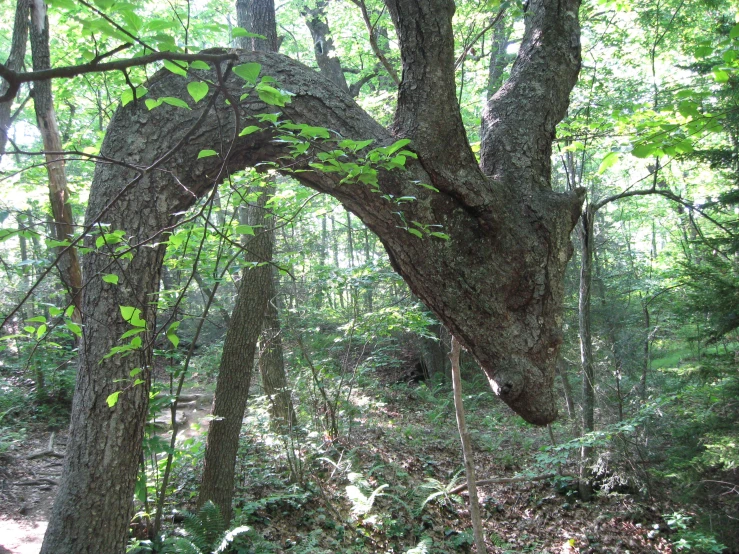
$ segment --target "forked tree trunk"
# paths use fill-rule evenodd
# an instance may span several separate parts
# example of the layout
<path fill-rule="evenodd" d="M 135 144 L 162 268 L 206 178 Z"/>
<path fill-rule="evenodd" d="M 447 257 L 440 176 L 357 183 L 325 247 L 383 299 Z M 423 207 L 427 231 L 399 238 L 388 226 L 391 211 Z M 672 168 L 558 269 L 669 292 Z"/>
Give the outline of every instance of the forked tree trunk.
<path fill-rule="evenodd" d="M 237 63 L 260 63 L 262 75 L 269 75 L 294 95 L 282 111 L 281 119 L 325 128 L 342 138 L 373 139 L 378 147 L 407 137 L 419 160 L 406 159 L 406 171 L 379 171 L 379 193 L 359 182 L 342 182 L 344 175 L 311 170 L 314 148 L 282 169 L 308 186 L 335 196 L 380 238 L 395 269 L 480 363 L 498 396 L 531 423 L 544 424 L 556 418 L 557 409 L 552 387 L 561 332 L 564 269 L 571 254 L 569 235 L 580 213 L 581 193 L 554 193 L 550 186 L 550 154 L 556 125 L 564 117 L 580 65 L 578 0 L 531 0 L 519 56 L 508 80 L 489 102 L 487 131 L 480 169 L 468 144 L 455 96 L 452 18 L 455 6 L 451 0 L 386 0 L 400 40 L 403 71 L 395 122 L 390 132 L 371 119 L 345 92 L 304 66 L 275 53 L 241 52 Z M 86 220 L 88 226 L 99 220 L 125 232 L 135 257 L 118 260 L 114 270 L 122 275 L 118 287 L 92 277 L 110 270 L 111 254 L 88 239 L 83 272 L 91 278 L 84 295 L 85 328 L 64 471 L 42 553 L 123 552 L 150 390 L 147 370 L 142 385 L 127 387 L 111 410 L 104 400 L 113 392 L 122 390 L 134 367 L 150 368 L 150 332 L 143 335 L 145 347 L 124 358 L 105 356 L 131 326 L 121 319 L 119 306 L 137 306 L 152 328 L 163 250 L 161 231 L 176 222 L 177 214 L 231 172 L 265 161 L 281 162 L 291 154 L 285 141 L 273 141 L 275 129 L 252 118 L 257 114 L 276 112 L 252 93 L 238 104 L 208 97 L 194 106 L 185 89 L 188 78 L 218 79 L 213 71 L 192 70 L 189 78 L 162 71 L 147 82 L 149 98 L 175 96 L 191 103 L 191 111 L 165 104 L 151 111 L 139 100 L 119 109 L 110 124 L 101 154 L 136 164 L 123 167 L 107 163 L 96 166 Z M 401 222 L 440 226 L 450 239 L 410 234 Z M 245 94 L 244 81 L 228 73 L 227 84 L 231 99 Z M 252 123 L 265 130 L 235 138 L 232 150 L 229 138 Z M 197 158 L 203 148 L 230 154 L 224 167 L 220 156 Z M 398 206 L 392 198 L 415 196 L 416 200 Z M 158 170 L 136 171 L 156 163 Z"/>

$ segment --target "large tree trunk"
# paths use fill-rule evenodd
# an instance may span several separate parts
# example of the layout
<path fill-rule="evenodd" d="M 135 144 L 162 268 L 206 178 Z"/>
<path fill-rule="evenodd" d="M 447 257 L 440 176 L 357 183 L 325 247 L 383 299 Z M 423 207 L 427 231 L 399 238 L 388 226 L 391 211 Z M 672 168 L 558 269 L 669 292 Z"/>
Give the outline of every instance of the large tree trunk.
<path fill-rule="evenodd" d="M 490 101 L 482 172 L 469 147 L 455 97 L 452 19 L 455 5 L 449 0 L 387 0 L 400 40 L 404 71 L 392 133 L 373 121 L 346 93 L 311 70 L 276 53 L 241 52 L 238 63 L 254 62 L 295 96 L 282 110 L 282 119 L 327 128 L 340 137 L 375 140 L 375 145 L 388 145 L 400 138 L 409 138 L 419 160 L 407 159 L 405 171 L 379 171 L 379 194 L 363 183 L 342 182 L 344 175 L 311 170 L 313 148 L 283 169 L 307 185 L 336 197 L 380 237 L 395 269 L 480 363 L 497 394 L 526 420 L 542 425 L 555 419 L 557 411 L 552 386 L 559 343 L 565 266 L 571 254 L 569 235 L 579 214 L 582 195 L 575 193 L 557 194 L 550 189 L 550 154 L 556 125 L 565 114 L 580 65 L 578 0 L 531 0 L 524 40 L 508 81 Z M 238 105 L 208 98 L 188 110 L 166 105 L 149 111 L 141 101 L 120 108 L 110 124 L 101 154 L 130 163 L 125 167 L 107 163 L 96 166 L 86 223 L 102 221 L 124 231 L 135 255 L 132 260 L 120 259 L 113 267 L 106 247 L 85 255 L 84 272 L 91 278 L 82 302 L 86 323 L 64 472 L 42 553 L 121 552 L 124 547 L 148 398 L 148 370 L 143 384 L 125 389 L 112 410 L 104 401 L 136 367 L 149 368 L 150 345 L 125 358 L 104 356 L 130 326 L 120 317 L 119 306 L 138 306 L 151 326 L 164 246 L 143 246 L 143 241 L 161 243 L 161 233 L 190 205 L 230 171 L 291 155 L 284 141 L 273 141 L 274 128 L 236 138 L 231 149 L 228 138 L 254 122 L 253 115 L 276 111 L 252 94 Z M 176 96 L 190 102 L 183 77 L 162 71 L 147 83 L 149 98 Z M 399 208 L 407 222 L 442 226 L 450 240 L 428 236 L 420 239 L 407 231 L 398 215 Z M 228 74 L 227 86 L 232 99 L 244 93 L 242 80 Z M 117 287 L 92 277 L 112 269 L 122 275 Z M 219 150 L 228 162 L 221 168 L 221 156 L 197 158 L 205 148 Z M 413 195 L 417 200 L 399 205 L 387 199 Z M 215 82 L 214 72 L 192 71 Z M 418 185 L 432 185 L 438 192 Z"/>
<path fill-rule="evenodd" d="M 36 81 L 33 90 L 34 104 L 38 126 L 41 133 L 46 154 L 46 165 L 49 182 L 49 195 L 54 222 L 54 235 L 57 241 L 70 241 L 75 234 L 74 223 L 71 208 L 64 159 L 61 153 L 63 148 L 52 97 L 51 81 Z M 32 50 L 33 70 L 50 69 L 49 23 L 46 11 L 46 4 L 41 0 L 31 0 L 31 20 L 30 33 Z M 65 248 L 60 246 L 55 249 L 61 255 L 58 264 L 61 279 L 68 292 L 75 307 L 75 320 L 80 322 L 82 275 L 76 249 L 72 247 L 62 254 Z"/>

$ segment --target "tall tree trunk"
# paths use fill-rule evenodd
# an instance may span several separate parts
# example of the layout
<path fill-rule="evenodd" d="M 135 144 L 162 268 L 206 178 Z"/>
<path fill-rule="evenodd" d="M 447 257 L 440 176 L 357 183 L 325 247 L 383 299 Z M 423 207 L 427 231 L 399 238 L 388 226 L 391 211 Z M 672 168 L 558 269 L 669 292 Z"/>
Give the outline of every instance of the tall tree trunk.
<path fill-rule="evenodd" d="M 595 214 L 592 205 L 588 205 L 582 216 L 579 228 L 581 251 L 581 264 L 579 298 L 579 325 L 582 377 L 582 415 L 583 433 L 594 432 L 595 381 L 591 325 L 591 298 L 593 247 L 593 221 Z M 579 485 L 581 497 L 585 500 L 589 500 L 592 493 L 592 487 L 589 480 L 589 469 L 592 452 L 592 447 L 584 445 L 581 450 L 580 471 L 580 481 Z"/>
<path fill-rule="evenodd" d="M 281 326 L 278 314 L 274 271 L 272 270 L 268 287 L 268 301 L 264 318 L 264 327 L 261 340 L 263 345 L 261 354 L 259 358 L 259 366 L 265 395 L 269 396 L 270 404 L 269 408 L 270 418 L 270 424 L 273 431 L 284 434 L 290 432 L 297 421 L 293 405 L 291 392 L 285 369 L 282 344 Z"/>
<path fill-rule="evenodd" d="M 28 36 L 30 8 L 31 0 L 17 0 L 11 44 L 10 52 L 4 66 L 13 71 L 18 71 L 22 68 L 25 56 Z M 0 103 L 0 160 L 4 156 L 8 139 L 8 135 L 11 123 L 11 110 L 16 94 L 4 102 Z M 0 86 L 0 97 L 8 93 L 9 87 L 7 82 L 3 82 Z"/>
<path fill-rule="evenodd" d="M 336 197 L 374 232 L 386 248 L 394 268 L 479 362 L 497 395 L 530 423 L 545 424 L 557 417 L 553 381 L 561 334 L 564 271 L 572 249 L 568 236 L 580 214 L 583 192 L 555 193 L 550 187 L 550 153 L 556 125 L 564 117 L 580 65 L 578 0 L 530 0 L 521 49 L 507 82 L 492 98 L 486 112 L 489 122 L 480 168 L 469 146 L 455 96 L 453 28 L 454 3 L 450 0 L 386 0 L 398 33 L 404 70 L 392 133 L 373 120 L 345 93 L 313 71 L 281 55 L 267 52 L 240 52 L 232 63 L 254 63 L 294 95 L 281 110 L 284 118 L 300 124 L 325 127 L 345 138 L 372 139 L 381 147 L 406 137 L 419 160 L 406 156 L 406 171 L 378 171 L 379 195 L 365 184 L 343 180 L 344 175 L 312 170 L 313 150 L 277 168 L 298 178 L 303 184 Z M 275 139 L 273 127 L 228 140 L 256 115 L 275 111 L 254 96 L 239 102 L 225 102 L 215 86 L 206 100 L 193 105 L 180 76 L 163 70 L 146 84 L 151 98 L 177 96 L 193 106 L 190 111 L 165 104 L 151 111 L 140 101 L 118 109 L 109 126 L 101 155 L 134 162 L 124 167 L 101 163 L 96 166 L 86 218 L 88 227 L 99 221 L 124 231 L 135 248 L 133 259 L 119 260 L 123 287 L 91 278 L 85 289 L 83 308 L 86 318 L 65 465 L 42 553 L 117 553 L 124 549 L 148 403 L 151 330 L 142 335 L 142 348 L 125 357 L 104 357 L 131 325 L 120 317 L 120 306 L 136 306 L 152 329 L 162 256 L 161 231 L 176 223 L 178 215 L 230 172 L 291 156 L 289 146 Z M 404 220 L 443 225 L 449 240 L 431 236 L 419 239 L 402 226 L 397 204 L 386 199 L 413 195 L 417 200 L 402 205 Z M 110 255 L 88 239 L 83 273 L 91 277 L 109 271 Z M 244 94 L 244 81 L 226 71 L 225 85 L 232 99 Z M 144 368 L 142 384 L 123 389 L 132 369 Z M 217 156 L 198 158 L 199 151 L 208 148 L 228 152 L 226 163 Z M 105 401 L 112 392 L 121 393 L 113 409 Z M 214 71 L 191 76 L 219 82 Z M 349 151 L 345 160 L 359 160 Z"/>
<path fill-rule="evenodd" d="M 54 221 L 54 235 L 57 241 L 69 241 L 75 233 L 63 156 L 60 153 L 63 149 L 52 98 L 51 80 L 35 82 L 33 90 L 34 104 L 38 126 L 41 133 L 46 154 L 46 165 L 49 181 L 49 194 Z M 50 68 L 49 26 L 46 5 L 42 0 L 31 0 L 31 24 L 30 28 L 33 68 L 36 71 Z M 61 256 L 58 265 L 61 278 L 75 307 L 75 320 L 81 321 L 81 303 L 82 275 L 76 249 L 71 247 L 63 255 L 64 246 L 56 249 Z"/>
<path fill-rule="evenodd" d="M 219 508 L 225 520 L 230 522 L 236 458 L 243 419 L 247 403 L 257 343 L 262 328 L 263 318 L 267 304 L 271 267 L 268 263 L 246 269 L 242 278 L 226 335 L 219 370 L 212 411 L 213 418 L 208 431 L 204 461 L 204 468 L 198 501 L 199 506 L 210 500 Z M 272 246 L 269 236 L 270 231 L 263 229 L 265 222 L 264 211 L 267 195 L 263 190 L 256 205 L 249 207 L 249 224 L 257 228 L 257 234 L 248 242 L 246 260 L 253 264 L 271 262 Z"/>
<path fill-rule="evenodd" d="M 492 42 L 490 46 L 490 55 L 488 75 L 486 90 L 487 100 L 489 101 L 499 89 L 503 83 L 503 76 L 506 68 L 513 58 L 507 51 L 509 45 L 511 30 L 507 24 L 505 17 L 501 17 L 499 21 L 494 25 L 493 30 Z M 481 128 L 480 132 L 481 140 L 484 141 L 487 134 L 487 129 L 489 122 L 489 118 L 483 117 L 481 121 Z"/>
<path fill-rule="evenodd" d="M 274 194 L 274 186 L 260 187 L 257 205 L 246 208 L 246 223 L 257 230 L 257 235 L 248 241 L 246 260 L 256 265 L 244 272 L 226 336 L 217 382 L 212 413 L 214 418 L 209 428 L 205 452 L 203 477 L 198 500 L 199 506 L 210 500 L 219 507 L 225 521 L 230 522 L 236 458 L 241 427 L 247 403 L 256 350 L 271 292 L 272 272 L 271 264 L 274 239 L 274 226 L 267 220 L 265 207 L 268 197 Z M 244 40 L 242 46 L 265 51 L 276 50 L 276 31 L 273 0 L 237 0 L 238 24 L 250 32 L 265 36 L 267 40 L 250 38 Z"/>

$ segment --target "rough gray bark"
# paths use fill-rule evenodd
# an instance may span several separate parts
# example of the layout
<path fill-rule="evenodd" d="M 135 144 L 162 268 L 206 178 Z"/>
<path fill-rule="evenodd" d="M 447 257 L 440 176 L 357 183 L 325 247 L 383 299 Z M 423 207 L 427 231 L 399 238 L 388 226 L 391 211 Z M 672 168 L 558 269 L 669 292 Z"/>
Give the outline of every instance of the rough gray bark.
<path fill-rule="evenodd" d="M 501 17 L 498 22 L 494 25 L 490 53 L 488 80 L 486 90 L 487 98 L 488 102 L 500 88 L 503 83 L 503 77 L 505 69 L 512 60 L 513 56 L 507 53 L 511 31 L 511 29 L 507 23 L 505 17 Z M 487 132 L 487 128 L 492 119 L 486 114 L 482 117 L 480 133 L 481 139 L 481 148 L 486 149 L 485 143 Z"/>
<path fill-rule="evenodd" d="M 264 39 L 249 37 L 243 37 L 239 38 L 240 47 L 245 50 L 253 50 L 277 52 L 279 43 L 276 30 L 274 1 L 252 0 L 236 0 L 236 7 L 238 24 L 249 32 L 261 35 Z"/>
<path fill-rule="evenodd" d="M 330 129 L 337 135 L 389 144 L 402 137 L 411 139 L 419 161 L 408 159 L 406 171 L 379 172 L 380 195 L 361 183 L 341 183 L 342 175 L 310 171 L 311 151 L 286 167 L 306 185 L 335 196 L 379 236 L 396 270 L 479 362 L 497 394 L 528 421 L 543 425 L 556 417 L 556 404 L 552 389 L 560 332 L 564 268 L 571 254 L 569 235 L 580 212 L 581 194 L 555 194 L 548 185 L 553 128 L 564 115 L 579 68 L 578 0 L 531 0 L 522 48 L 509 80 L 491 100 L 487 112 L 491 118 L 481 172 L 469 147 L 455 99 L 452 18 L 454 6 L 450 0 L 387 0 L 399 36 L 404 69 L 395 123 L 391 133 L 372 120 L 346 93 L 316 73 L 280 55 L 266 52 L 241 52 L 239 63 L 254 62 L 296 96 L 282 110 L 284 119 Z M 104 401 L 136 367 L 149 368 L 150 347 L 124 358 L 104 356 L 130 326 L 120 318 L 119 306 L 138 306 L 153 329 L 154 307 L 164 247 L 136 246 L 145 241 L 160 242 L 162 234 L 189 205 L 230 171 L 290 155 L 286 143 L 272 140 L 273 128 L 230 140 L 258 114 L 275 112 L 252 94 L 238 105 L 240 121 L 236 121 L 235 104 L 206 99 L 189 110 L 164 105 L 149 112 L 142 101 L 120 108 L 112 120 L 101 151 L 130 165 L 98 164 L 93 181 L 86 222 L 89 226 L 100 219 L 125 232 L 135 256 L 116 262 L 122 283 L 116 287 L 91 277 L 111 271 L 108 248 L 94 250 L 85 256 L 84 271 L 91 278 L 82 302 L 86 320 L 65 468 L 42 553 L 122 552 L 125 540 L 148 400 L 148 370 L 143 384 L 123 391 L 113 410 Z M 387 197 L 416 196 L 417 201 L 401 205 L 406 221 L 442 225 L 450 240 L 414 237 L 399 224 L 398 206 Z M 162 71 L 148 82 L 149 97 L 177 96 L 193 104 L 185 91 L 186 78 Z M 228 76 L 228 91 L 235 100 L 244 92 L 242 80 Z M 198 159 L 198 151 L 209 148 L 222 155 Z M 213 72 L 192 71 L 193 76 L 217 79 Z M 417 185 L 432 184 L 438 193 Z"/>
<path fill-rule="evenodd" d="M 13 33 L 10 52 L 6 61 L 5 66 L 11 70 L 18 71 L 22 68 L 25 56 L 28 37 L 30 6 L 30 0 L 17 0 L 14 20 Z M 8 134 L 11 122 L 11 110 L 14 98 L 12 98 L 7 101 L 0 103 L 0 159 L 4 156 L 8 138 Z M 2 96 L 7 92 L 9 87 L 7 82 L 3 82 L 0 86 L 0 96 Z"/>

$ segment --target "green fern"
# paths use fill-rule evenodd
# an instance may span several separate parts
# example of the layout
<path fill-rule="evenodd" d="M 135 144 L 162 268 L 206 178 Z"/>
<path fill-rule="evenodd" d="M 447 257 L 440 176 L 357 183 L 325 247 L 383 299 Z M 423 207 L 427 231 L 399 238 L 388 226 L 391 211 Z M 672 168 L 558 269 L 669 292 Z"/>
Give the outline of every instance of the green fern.
<path fill-rule="evenodd" d="M 226 524 L 217 506 L 209 501 L 200 508 L 197 514 L 186 513 L 182 528 L 178 529 L 178 536 L 168 538 L 164 540 L 162 553 L 167 554 L 222 554 L 237 537 L 249 531 L 249 527 L 243 526 L 226 532 Z"/>

